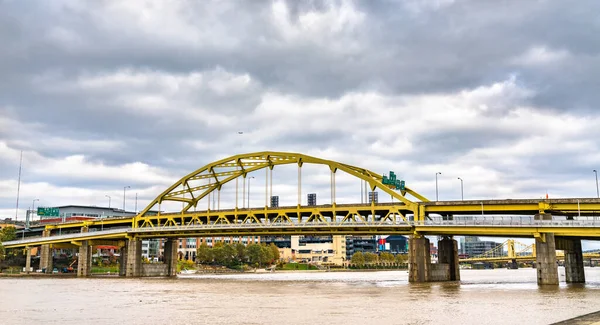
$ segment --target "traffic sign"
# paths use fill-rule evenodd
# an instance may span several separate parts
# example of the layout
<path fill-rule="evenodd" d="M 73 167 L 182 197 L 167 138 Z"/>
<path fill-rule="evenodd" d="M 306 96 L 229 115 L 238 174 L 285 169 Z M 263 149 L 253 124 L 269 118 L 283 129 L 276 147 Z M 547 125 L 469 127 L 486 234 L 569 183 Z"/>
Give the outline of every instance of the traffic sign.
<path fill-rule="evenodd" d="M 390 185 L 394 186 L 396 190 L 401 190 L 401 191 L 405 190 L 405 181 L 403 180 L 399 180 L 396 178 L 396 174 L 392 171 L 389 172 L 389 177 L 384 175 L 383 175 L 382 179 L 382 183 L 386 185 Z"/>
<path fill-rule="evenodd" d="M 54 216 L 58 217 L 59 215 L 59 208 L 55 207 L 38 207 L 37 212 L 38 216 Z"/>

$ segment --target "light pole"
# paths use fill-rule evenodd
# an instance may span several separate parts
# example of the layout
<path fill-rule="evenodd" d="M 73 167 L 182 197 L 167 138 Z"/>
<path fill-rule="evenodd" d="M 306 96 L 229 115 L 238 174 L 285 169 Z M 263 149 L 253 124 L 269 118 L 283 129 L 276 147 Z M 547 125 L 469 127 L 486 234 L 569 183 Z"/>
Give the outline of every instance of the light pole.
<path fill-rule="evenodd" d="M 124 193 L 123 196 L 123 211 L 125 211 L 125 207 L 126 191 L 127 188 L 130 188 L 130 186 L 125 186 L 123 192 Z"/>
<path fill-rule="evenodd" d="M 460 177 L 457 178 L 461 181 L 461 200 L 464 200 L 464 196 L 463 183 L 463 179 Z"/>
<path fill-rule="evenodd" d="M 436 182 L 436 201 L 438 201 L 439 200 L 438 195 L 438 175 L 441 175 L 441 172 L 436 172 L 435 178 Z"/>
<path fill-rule="evenodd" d="M 135 196 L 135 212 L 137 215 L 137 206 L 138 194 L 136 191 Z"/>
<path fill-rule="evenodd" d="M 108 207 L 111 208 L 111 196 L 107 195 L 104 196 L 107 197 L 109 201 L 108 200 L 109 204 L 108 202 Z"/>
<path fill-rule="evenodd" d="M 250 204 L 250 179 L 254 179 L 256 177 L 252 176 L 250 177 L 248 177 L 248 196 L 247 200 L 248 204 L 248 209 L 250 209 L 249 202 Z"/>
<path fill-rule="evenodd" d="M 31 220 L 35 219 L 33 217 L 34 212 L 35 214 L 35 202 L 40 200 L 38 199 L 33 199 L 32 204 Z"/>
<path fill-rule="evenodd" d="M 593 171 L 595 174 L 596 185 L 597 193 L 597 197 L 600 198 L 600 192 L 598 186 L 598 177 L 597 170 L 594 169 Z"/>

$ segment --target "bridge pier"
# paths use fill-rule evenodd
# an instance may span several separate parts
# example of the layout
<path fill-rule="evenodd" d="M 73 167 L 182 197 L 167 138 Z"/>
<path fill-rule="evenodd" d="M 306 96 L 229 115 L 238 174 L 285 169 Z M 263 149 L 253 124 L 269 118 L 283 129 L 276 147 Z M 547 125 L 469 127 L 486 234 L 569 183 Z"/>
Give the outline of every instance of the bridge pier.
<path fill-rule="evenodd" d="M 536 258 L 537 280 L 538 285 L 559 285 L 558 274 L 558 270 L 556 258 L 556 254 L 554 234 L 546 233 L 544 237 L 536 237 Z"/>
<path fill-rule="evenodd" d="M 411 236 L 409 239 L 409 282 L 421 283 L 422 282 L 430 282 L 431 272 L 430 242 L 428 238 Z"/>
<path fill-rule="evenodd" d="M 81 246 L 79 246 L 78 258 L 77 262 L 78 266 L 77 271 L 77 277 L 87 277 L 91 275 L 92 253 L 92 247 L 87 240 L 81 242 Z"/>
<path fill-rule="evenodd" d="M 25 273 L 28 274 L 30 273 L 31 265 L 31 249 L 30 247 L 26 247 L 26 258 Z"/>
<path fill-rule="evenodd" d="M 136 238 L 134 238 L 126 241 L 127 252 L 126 257 L 126 262 L 125 277 L 137 277 L 141 276 L 142 258 L 142 241 Z"/>
<path fill-rule="evenodd" d="M 128 241 L 126 241 L 124 246 L 120 248 L 119 265 L 119 276 L 126 276 L 127 257 L 128 247 Z"/>
<path fill-rule="evenodd" d="M 45 244 L 47 245 L 41 245 L 40 254 L 40 269 L 45 269 L 45 273 L 50 274 L 52 273 L 53 267 L 53 251 L 50 244 Z M 50 235 L 50 230 L 44 230 L 42 233 L 42 237 L 49 237 Z"/>
<path fill-rule="evenodd" d="M 567 283 L 585 283 L 585 276 L 584 269 L 582 248 L 580 239 L 562 238 L 556 238 L 556 248 L 560 250 L 564 250 L 565 258 L 564 262 L 565 268 L 565 275 Z"/>
<path fill-rule="evenodd" d="M 538 285 L 559 285 L 558 273 L 558 269 L 556 257 L 556 250 L 555 237 L 553 233 L 542 233 L 539 237 L 535 237 L 536 257 L 537 281 Z M 538 214 L 534 216 L 534 220 L 552 220 L 552 215 L 548 214 Z"/>
<path fill-rule="evenodd" d="M 438 241 L 438 262 L 440 269 L 435 273 L 439 273 L 440 277 L 439 278 L 433 277 L 435 281 L 460 281 L 460 276 L 458 250 L 458 246 L 457 241 L 449 237 L 444 237 L 442 240 Z M 447 272 L 445 265 L 449 265 L 448 266 Z"/>
<path fill-rule="evenodd" d="M 167 266 L 167 276 L 172 277 L 176 276 L 177 272 L 177 265 L 178 255 L 177 257 L 178 249 L 178 238 L 169 238 L 164 245 L 164 262 Z"/>

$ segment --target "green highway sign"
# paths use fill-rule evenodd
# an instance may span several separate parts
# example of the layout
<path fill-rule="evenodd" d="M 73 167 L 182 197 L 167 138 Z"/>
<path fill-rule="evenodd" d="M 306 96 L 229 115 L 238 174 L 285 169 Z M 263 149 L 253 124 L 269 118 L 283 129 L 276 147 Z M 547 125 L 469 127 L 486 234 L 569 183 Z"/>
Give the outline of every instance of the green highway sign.
<path fill-rule="evenodd" d="M 53 216 L 58 217 L 59 215 L 59 208 L 51 207 L 38 207 L 37 212 L 38 216 Z"/>
<path fill-rule="evenodd" d="M 396 174 L 392 171 L 389 172 L 389 177 L 384 175 L 383 175 L 382 179 L 382 183 L 386 185 L 390 185 L 394 186 L 396 190 L 401 190 L 401 191 L 405 190 L 405 181 L 396 179 Z"/>

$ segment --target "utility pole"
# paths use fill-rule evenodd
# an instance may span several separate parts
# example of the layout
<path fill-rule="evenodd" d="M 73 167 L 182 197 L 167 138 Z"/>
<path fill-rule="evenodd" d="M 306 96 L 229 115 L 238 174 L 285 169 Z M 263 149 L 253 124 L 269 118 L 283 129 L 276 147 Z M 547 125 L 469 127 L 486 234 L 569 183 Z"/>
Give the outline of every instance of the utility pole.
<path fill-rule="evenodd" d="M 20 158 L 20 162 L 19 167 L 18 178 L 17 197 L 16 204 L 15 221 L 17 221 L 18 217 L 19 202 L 20 192 L 21 175 L 22 169 L 22 160 L 23 152 L 21 149 Z"/>

